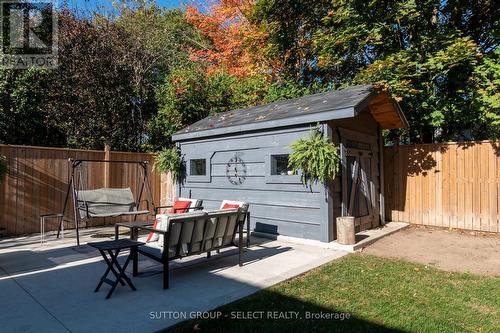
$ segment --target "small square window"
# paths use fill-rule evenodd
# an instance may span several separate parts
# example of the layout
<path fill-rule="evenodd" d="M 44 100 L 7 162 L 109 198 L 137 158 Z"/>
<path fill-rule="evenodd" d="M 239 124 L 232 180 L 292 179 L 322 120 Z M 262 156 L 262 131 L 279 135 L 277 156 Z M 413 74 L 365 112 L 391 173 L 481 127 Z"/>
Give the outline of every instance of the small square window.
<path fill-rule="evenodd" d="M 280 155 L 271 155 L 271 175 L 292 175 L 292 171 L 291 170 L 288 166 L 288 162 L 289 156 L 288 154 L 284 154 Z"/>
<path fill-rule="evenodd" d="M 190 175 L 193 176 L 205 176 L 206 174 L 206 159 L 191 159 L 190 162 Z"/>

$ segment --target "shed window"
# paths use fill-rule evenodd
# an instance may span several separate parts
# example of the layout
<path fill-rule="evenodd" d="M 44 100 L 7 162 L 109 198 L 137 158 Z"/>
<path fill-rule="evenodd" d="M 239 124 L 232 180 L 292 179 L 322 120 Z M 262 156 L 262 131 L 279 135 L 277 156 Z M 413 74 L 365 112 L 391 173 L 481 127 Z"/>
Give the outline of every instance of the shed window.
<path fill-rule="evenodd" d="M 288 166 L 289 155 L 287 154 L 282 154 L 278 155 L 271 155 L 271 175 L 280 175 L 284 176 L 288 175 L 292 175 L 292 171 L 291 170 Z"/>
<path fill-rule="evenodd" d="M 206 159 L 191 159 L 190 162 L 190 175 L 193 176 L 205 176 L 206 174 Z"/>

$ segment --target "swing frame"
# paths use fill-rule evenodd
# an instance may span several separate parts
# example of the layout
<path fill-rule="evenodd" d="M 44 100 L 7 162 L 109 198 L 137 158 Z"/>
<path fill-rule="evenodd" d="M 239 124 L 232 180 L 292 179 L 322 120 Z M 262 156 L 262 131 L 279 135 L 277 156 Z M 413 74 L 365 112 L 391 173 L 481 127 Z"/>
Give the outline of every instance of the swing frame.
<path fill-rule="evenodd" d="M 147 192 L 147 209 L 150 213 L 150 202 L 154 212 L 156 211 L 150 185 L 147 171 L 149 162 L 145 161 L 110 160 L 100 159 L 75 159 L 69 158 L 68 160 L 71 170 L 68 182 L 68 186 L 65 198 L 57 234 L 57 238 L 59 239 L 70 195 L 72 196 L 73 214 L 77 239 L 77 246 L 80 246 L 79 233 L 79 226 L 82 219 L 79 213 L 78 198 L 78 191 L 75 186 L 76 181 L 75 176 L 75 170 L 83 163 L 112 163 L 135 164 L 139 165 L 143 171 L 142 173 L 140 189 L 138 197 L 135 200 L 135 208 L 138 210 L 144 192 Z M 137 214 L 126 214 L 129 215 L 134 215 L 134 223 L 136 220 L 137 216 L 145 213 L 139 213 Z M 117 215 L 113 215 L 113 217 L 122 216 L 119 214 Z M 91 219 L 93 217 L 87 217 L 87 219 Z"/>

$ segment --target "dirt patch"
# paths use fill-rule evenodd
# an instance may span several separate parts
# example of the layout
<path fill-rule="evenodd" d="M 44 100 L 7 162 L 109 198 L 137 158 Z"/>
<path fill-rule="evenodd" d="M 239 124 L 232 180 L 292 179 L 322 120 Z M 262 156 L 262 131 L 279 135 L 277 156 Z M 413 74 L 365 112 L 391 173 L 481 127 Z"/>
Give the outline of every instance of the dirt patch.
<path fill-rule="evenodd" d="M 434 266 L 448 271 L 469 272 L 477 274 L 495 276 L 500 277 L 500 235 L 484 233 L 447 230 L 435 228 L 413 226 L 384 238 L 364 249 L 363 252 L 378 256 L 404 259 Z"/>

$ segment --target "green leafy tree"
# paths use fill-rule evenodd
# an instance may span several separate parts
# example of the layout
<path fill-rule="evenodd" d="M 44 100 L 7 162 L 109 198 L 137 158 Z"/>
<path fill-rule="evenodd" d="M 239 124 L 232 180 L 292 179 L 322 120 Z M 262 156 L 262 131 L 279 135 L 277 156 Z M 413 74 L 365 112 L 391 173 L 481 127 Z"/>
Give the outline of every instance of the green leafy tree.
<path fill-rule="evenodd" d="M 157 91 L 158 114 L 149 122 L 150 150 L 158 150 L 171 144 L 171 135 L 177 131 L 211 114 L 228 111 L 234 109 L 248 107 L 261 103 L 268 94 L 268 83 L 264 78 L 257 76 L 251 76 L 244 78 L 238 78 L 222 70 L 208 74 L 202 64 L 192 62 L 181 67 L 176 68 L 165 78 L 165 82 Z"/>
<path fill-rule="evenodd" d="M 500 50 L 496 48 L 495 52 L 485 55 L 481 65 L 477 66 L 474 71 L 474 77 L 473 75 L 474 84 L 477 88 L 472 93 L 474 98 L 475 108 L 477 108 L 482 118 L 480 121 L 481 124 L 489 124 L 483 129 L 488 132 L 484 135 L 488 135 L 496 138 L 500 137 L 500 54 Z"/>
<path fill-rule="evenodd" d="M 149 123 L 148 131 L 150 136 L 149 140 L 150 144 L 149 149 L 154 151 L 170 145 L 170 136 L 178 130 L 204 117 L 209 114 L 208 103 L 208 83 L 207 78 L 203 71 L 194 64 L 174 69 L 165 79 L 164 84 L 157 89 L 156 95 L 158 106 L 158 114 Z"/>
<path fill-rule="evenodd" d="M 45 108 L 48 98 L 48 78 L 51 74 L 49 71 L 31 68 L 26 70 L 0 69 L 0 142 L 4 143 L 15 144 L 40 145 L 53 146 L 64 145 L 65 141 L 64 136 L 57 127 L 51 125 L 47 120 L 49 116 Z"/>
<path fill-rule="evenodd" d="M 393 97 L 400 102 L 410 122 L 409 132 L 394 131 L 391 136 L 396 140 L 403 139 L 415 142 L 425 142 L 462 139 L 482 139 L 492 137 L 496 131 L 491 117 L 498 114 L 498 107 L 491 103 L 495 98 L 494 78 L 497 71 L 498 57 L 494 55 L 499 42 L 499 14 L 494 1 L 482 0 L 471 1 L 407 0 L 390 1 L 372 0 L 293 1 L 277 0 L 257 0 L 252 18 L 269 32 L 268 56 L 281 60 L 282 73 L 277 74 L 278 79 L 285 77 L 293 80 L 298 86 L 309 87 L 320 84 L 324 90 L 362 83 L 373 83 L 380 89 L 388 90 Z"/>
<path fill-rule="evenodd" d="M 189 50 L 198 47 L 203 43 L 203 39 L 195 28 L 186 21 L 185 13 L 179 9 L 168 10 L 160 7 L 153 1 L 133 1 L 133 6 L 128 2 L 117 4 L 119 10 L 117 15 L 113 19 L 118 27 L 124 30 L 128 41 L 129 49 L 122 61 L 133 67 L 134 83 L 135 88 L 145 94 L 163 84 L 164 79 L 172 70 L 189 62 Z M 99 17 L 101 21 L 108 22 L 104 17 Z"/>
<path fill-rule="evenodd" d="M 254 23 L 259 26 L 261 30 L 267 34 L 267 46 L 258 51 L 263 53 L 270 64 L 275 64 L 270 69 L 274 69 L 273 75 L 276 81 L 290 80 L 306 87 L 318 82 L 321 78 L 323 70 L 317 66 L 317 56 L 314 46 L 314 33 L 322 24 L 322 20 L 328 11 L 330 0 L 257 0 L 252 10 L 249 14 L 249 19 Z"/>
<path fill-rule="evenodd" d="M 87 20 L 78 19 L 70 14 L 60 15 L 59 58 L 59 65 L 50 78 L 47 104 L 47 108 L 51 123 L 61 129 L 66 135 L 66 145 L 70 147 L 102 149 L 106 143 L 114 149 L 134 151 L 140 149 L 145 113 L 135 113 L 134 102 L 138 97 L 134 92 L 132 67 L 120 61 L 128 49 L 126 34 L 111 21 L 95 24 Z"/>

